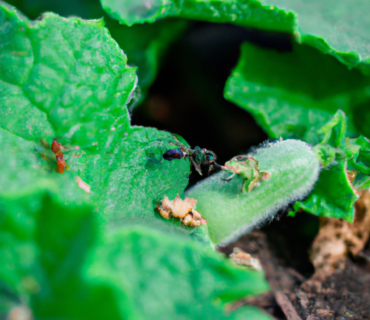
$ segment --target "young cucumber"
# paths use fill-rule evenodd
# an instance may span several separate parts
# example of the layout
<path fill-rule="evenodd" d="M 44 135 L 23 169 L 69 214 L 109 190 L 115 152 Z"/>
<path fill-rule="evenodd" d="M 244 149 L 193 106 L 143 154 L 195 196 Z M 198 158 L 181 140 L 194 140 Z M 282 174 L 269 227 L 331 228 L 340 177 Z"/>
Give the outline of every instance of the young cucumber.
<path fill-rule="evenodd" d="M 221 171 L 200 182 L 186 192 L 186 196 L 197 199 L 196 208 L 208 222 L 210 237 L 215 244 L 226 245 L 249 231 L 257 225 L 273 217 L 278 211 L 284 208 L 290 203 L 304 198 L 312 189 L 319 175 L 320 165 L 318 158 L 311 148 L 307 143 L 297 140 L 280 141 L 266 144 L 251 154 L 258 162 L 259 171 L 267 173 L 268 179 L 259 181 L 251 191 L 240 192 L 244 180 L 241 175 L 237 175 L 230 181 L 223 180 L 231 175 L 229 171 Z"/>

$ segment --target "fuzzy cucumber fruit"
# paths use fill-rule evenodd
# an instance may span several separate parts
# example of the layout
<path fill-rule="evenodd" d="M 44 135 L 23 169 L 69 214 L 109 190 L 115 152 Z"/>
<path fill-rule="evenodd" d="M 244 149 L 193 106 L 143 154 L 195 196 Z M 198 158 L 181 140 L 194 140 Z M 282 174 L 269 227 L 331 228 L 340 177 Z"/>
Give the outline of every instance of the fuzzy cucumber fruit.
<path fill-rule="evenodd" d="M 260 172 L 267 172 L 269 176 L 268 180 L 263 181 L 250 192 L 241 192 L 243 178 L 237 175 L 230 181 L 223 181 L 232 174 L 226 171 L 221 171 L 198 183 L 186 192 L 186 196 L 197 199 L 197 209 L 208 222 L 208 226 L 211 240 L 217 245 L 226 245 L 264 221 L 271 219 L 280 210 L 284 208 L 290 203 L 301 199 L 309 194 L 318 178 L 320 169 L 320 164 L 317 156 L 308 144 L 299 140 L 279 140 L 281 141 L 266 144 L 250 153 L 258 162 Z"/>

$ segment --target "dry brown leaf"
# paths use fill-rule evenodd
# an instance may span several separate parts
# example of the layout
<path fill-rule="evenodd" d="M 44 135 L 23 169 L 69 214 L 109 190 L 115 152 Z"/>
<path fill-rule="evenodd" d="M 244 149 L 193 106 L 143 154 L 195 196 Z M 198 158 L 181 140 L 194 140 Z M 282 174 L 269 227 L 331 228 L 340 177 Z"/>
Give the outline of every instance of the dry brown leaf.
<path fill-rule="evenodd" d="M 355 216 L 353 224 L 345 221 L 332 218 L 320 218 L 320 230 L 313 243 L 312 249 L 311 260 L 315 268 L 315 276 L 324 278 L 332 274 L 337 270 L 343 269 L 345 265 L 345 259 L 349 253 L 355 256 L 363 249 L 369 238 L 370 232 L 370 191 L 362 191 L 359 198 L 355 204 Z"/>
<path fill-rule="evenodd" d="M 157 209 L 161 216 L 168 219 L 172 216 L 180 219 L 185 226 L 192 227 L 197 227 L 202 224 L 206 224 L 207 222 L 201 215 L 201 214 L 194 209 L 194 207 L 197 201 L 193 198 L 185 198 L 183 201 L 178 194 L 172 202 L 167 196 L 164 197 L 161 205 L 157 205 Z"/>
<path fill-rule="evenodd" d="M 246 266 L 250 268 L 258 271 L 262 271 L 263 270 L 260 262 L 257 258 L 254 258 L 249 254 L 245 252 L 241 249 L 237 247 L 235 247 L 229 257 L 233 260 L 236 264 Z"/>
<path fill-rule="evenodd" d="M 10 311 L 7 318 L 5 319 L 10 320 L 30 320 L 34 319 L 30 310 L 28 307 L 21 305 L 10 310 Z"/>
<path fill-rule="evenodd" d="M 91 189 L 91 186 L 89 185 L 80 178 L 81 177 L 76 176 L 75 179 L 78 184 L 79 187 L 85 191 L 85 192 L 90 193 Z"/>

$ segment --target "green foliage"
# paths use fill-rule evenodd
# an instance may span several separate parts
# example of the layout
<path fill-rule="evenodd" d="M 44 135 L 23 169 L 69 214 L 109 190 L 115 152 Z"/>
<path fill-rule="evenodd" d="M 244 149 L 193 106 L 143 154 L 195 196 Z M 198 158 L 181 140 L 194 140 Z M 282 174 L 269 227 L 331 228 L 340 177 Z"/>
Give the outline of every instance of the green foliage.
<path fill-rule="evenodd" d="M 182 194 L 188 183 L 188 176 L 190 172 L 190 162 L 186 160 L 169 162 L 163 159 L 162 153 L 174 146 L 168 143 L 172 140 L 170 134 L 153 128 L 132 127 L 112 143 L 113 148 L 107 149 L 97 155 L 89 155 L 79 151 L 66 157 L 66 161 L 72 169 L 65 173 L 73 179 L 76 175 L 91 186 L 91 192 L 93 196 L 98 198 L 100 211 L 104 216 L 114 224 L 128 216 L 153 216 L 155 207 L 166 195 L 173 198 L 178 194 Z"/>
<path fill-rule="evenodd" d="M 229 182 L 222 180 L 231 174 L 224 172 L 215 174 L 199 183 L 187 191 L 186 195 L 197 199 L 197 210 L 207 219 L 211 239 L 217 244 L 227 244 L 265 220 L 273 217 L 277 211 L 285 207 L 291 202 L 302 198 L 310 192 L 317 179 L 319 171 L 319 162 L 316 155 L 306 143 L 296 140 L 287 140 L 269 144 L 258 149 L 252 155 L 257 159 L 260 172 L 268 172 L 270 176 L 267 181 L 261 181 L 261 185 L 255 188 L 249 193 L 240 193 L 243 178 L 237 175 Z"/>
<path fill-rule="evenodd" d="M 50 31 L 48 36 L 41 35 L 39 42 L 47 44 L 51 41 L 51 37 L 62 36 L 60 24 L 67 24 L 66 33 L 74 23 L 81 24 L 80 33 L 88 27 L 88 37 L 93 37 L 90 42 L 85 42 L 78 51 L 77 58 L 71 62 L 73 72 L 68 70 L 67 77 L 73 78 L 73 85 L 64 79 L 61 83 L 62 91 L 53 87 L 48 90 L 48 83 L 55 83 L 49 78 L 49 74 L 31 73 L 37 66 L 33 67 L 22 82 L 29 83 L 37 83 L 47 86 L 44 96 L 47 102 L 48 97 L 56 97 L 48 116 L 39 109 L 42 105 L 35 105 L 22 93 L 27 90 L 34 90 L 33 86 L 17 87 L 1 81 L 2 91 L 15 90 L 14 95 L 5 95 L 7 103 L 2 105 L 9 117 L 3 117 L 4 127 L 13 133 L 29 140 L 37 141 L 42 137 L 50 143 L 55 136 L 65 134 L 61 141 L 80 145 L 81 151 L 66 156 L 66 161 L 72 169 L 67 174 L 73 182 L 76 174 L 92 187 L 92 194 L 99 200 L 101 212 L 109 218 L 119 219 L 125 216 L 121 211 L 122 206 L 127 208 L 126 215 L 140 215 L 147 210 L 151 211 L 164 195 L 174 196 L 178 193 L 182 193 L 188 182 L 189 163 L 183 160 L 180 164 L 164 161 L 161 156 L 161 152 L 170 146 L 165 140 L 169 141 L 170 134 L 149 128 L 130 127 L 127 110 L 122 103 L 127 102 L 136 78 L 133 68 L 122 69 L 125 60 L 116 44 L 111 38 L 91 55 L 89 50 L 93 50 L 93 45 L 99 45 L 99 36 L 110 37 L 99 21 L 87 22 L 74 18 L 70 20 L 63 19 L 55 15 L 47 14 L 45 21 L 38 22 L 44 31 L 57 28 L 55 33 Z M 43 50 L 56 56 L 63 55 L 71 59 L 72 52 L 65 53 L 58 46 L 70 51 L 64 40 L 58 43 L 54 38 L 52 47 Z M 89 56 L 99 68 L 96 60 L 109 65 L 100 68 L 102 74 L 86 78 L 91 74 L 92 62 L 84 61 Z M 116 65 L 111 63 L 115 56 L 111 54 L 108 62 L 105 55 L 114 51 L 121 64 Z M 11 9 L 4 8 L 4 14 L 17 21 L 17 17 Z M 47 155 L 50 162 L 55 164 L 51 150 L 40 150 Z M 14 46 L 10 44 L 4 52 L 12 57 Z M 96 101 L 107 99 L 101 111 Z M 90 148 L 98 145 L 98 154 L 90 154 Z M 50 131 L 32 132 L 36 128 L 50 128 Z M 88 86 L 84 86 L 84 81 L 98 87 L 87 90 Z M 53 57 L 44 53 L 44 60 L 53 61 Z M 63 101 L 68 101 L 71 105 L 66 109 Z M 5 63 L 2 74 L 8 75 Z M 109 76 L 109 72 L 114 72 L 117 76 Z M 48 68 L 51 74 L 60 75 Z M 80 47 L 79 42 L 75 41 L 74 46 Z M 105 54 L 99 58 L 99 50 Z M 53 65 L 56 69 L 62 61 Z M 44 64 L 40 61 L 40 68 L 44 68 Z M 114 92 L 115 99 L 108 94 Z M 127 100 L 121 100 L 120 96 L 125 96 Z M 91 127 L 88 135 L 83 134 Z M 38 99 L 42 99 L 42 95 L 37 95 Z M 12 117 L 18 122 L 12 123 Z M 75 31 L 75 37 L 80 35 Z M 31 116 L 37 114 L 36 119 Z M 38 90 L 45 89 L 41 86 Z M 96 110 L 96 116 L 92 111 Z M 85 73 L 87 67 L 89 72 Z"/>
<path fill-rule="evenodd" d="M 251 312 L 250 307 L 242 308 L 239 312 L 228 315 L 222 313 L 222 307 L 228 302 L 254 294 L 260 293 L 268 289 L 261 273 L 238 268 L 219 254 L 177 235 L 170 236 L 147 227 L 137 226 L 110 231 L 92 255 L 93 263 L 87 265 L 86 271 L 91 278 L 96 278 L 102 281 L 116 284 L 117 288 L 116 293 L 126 292 L 138 313 L 137 317 L 141 319 L 159 318 L 164 319 L 174 319 L 180 315 L 185 319 L 191 319 L 205 317 L 211 317 L 217 319 L 239 319 Z M 258 311 L 256 319 L 271 319 Z"/>
<path fill-rule="evenodd" d="M 314 148 L 324 168 L 321 172 L 318 181 L 309 196 L 302 202 L 298 202 L 293 206 L 296 211 L 301 208 L 308 212 L 321 216 L 329 217 L 342 218 L 350 222 L 353 222 L 354 210 L 354 203 L 358 197 L 347 174 L 348 161 L 358 154 L 359 148 L 348 147 L 345 139 L 346 129 L 346 121 L 345 114 L 339 110 L 331 120 L 316 133 L 324 135 L 322 142 Z"/>
<path fill-rule="evenodd" d="M 129 27 L 120 24 L 116 21 L 110 18 L 102 9 L 99 0 L 66 0 L 62 2 L 58 1 L 40 0 L 7 0 L 8 3 L 15 6 L 30 18 L 37 19 L 43 12 L 52 11 L 65 17 L 72 16 L 78 16 L 85 19 L 99 19 L 103 17 L 105 24 L 111 35 L 128 57 L 128 64 L 137 67 L 138 83 L 139 89 L 134 98 L 133 103 L 138 105 L 145 97 L 147 91 L 154 80 L 160 63 L 168 46 L 183 33 L 188 24 L 185 20 L 171 19 L 148 25 L 140 25 Z"/>
<path fill-rule="evenodd" d="M 358 67 L 366 74 L 370 73 L 369 61 L 370 57 L 370 46 L 368 42 L 367 32 L 369 25 L 365 8 L 369 8 L 366 0 L 357 1 L 355 7 L 351 0 L 331 0 L 323 2 L 319 0 L 310 1 L 278 0 L 229 0 L 213 1 L 197 0 L 173 1 L 154 0 L 148 4 L 145 0 L 133 0 L 129 1 L 119 0 L 101 0 L 103 7 L 112 17 L 125 24 L 130 25 L 137 23 L 152 22 L 167 17 L 181 17 L 191 19 L 222 23 L 228 23 L 265 30 L 291 33 L 298 42 L 308 45 L 325 54 L 333 56 L 349 68 Z"/>
<path fill-rule="evenodd" d="M 0 189 L 0 253 L 4 260 L 4 264 L 0 271 L 1 286 L 29 305 L 36 318 L 95 319 L 149 319 L 153 311 L 161 315 L 166 307 L 165 315 L 170 319 L 178 312 L 184 313 L 187 320 L 210 312 L 218 319 L 238 319 L 246 314 L 253 313 L 257 319 L 270 319 L 256 310 L 245 308 L 229 316 L 223 315 L 222 306 L 226 303 L 247 295 L 259 293 L 268 289 L 262 274 L 237 267 L 217 253 L 193 240 L 180 230 L 155 223 L 153 210 L 142 211 L 151 217 L 123 223 L 124 228 L 117 228 L 117 223 L 107 228 L 92 205 L 94 196 L 89 199 L 68 173 L 63 175 L 53 172 L 39 154 L 43 149 L 36 143 L 27 141 L 1 129 L 0 139 L 2 151 L 0 179 L 8 184 Z M 18 300 L 8 302 L 4 291 L 0 291 L 1 301 L 0 310 L 4 310 L 4 304 L 14 307 L 19 304 Z M 121 207 L 122 214 L 127 216 L 130 212 Z M 98 310 L 90 306 L 99 305 Z M 147 308 L 142 308 L 144 301 Z"/>
<path fill-rule="evenodd" d="M 318 52 L 308 46 L 294 45 L 292 52 L 281 52 L 260 48 L 245 42 L 242 47 L 242 52 L 238 63 L 228 80 L 225 89 L 225 97 L 252 114 L 258 123 L 272 138 L 298 138 L 313 144 L 320 142 L 320 136 L 317 132 L 339 108 L 349 115 L 347 134 L 351 135 L 362 130 L 362 127 L 357 126 L 357 117 L 365 117 L 369 110 L 356 114 L 355 108 L 369 99 L 369 79 L 354 68 L 350 71 L 333 58 Z"/>
<path fill-rule="evenodd" d="M 306 1 L 284 0 L 267 0 L 269 4 L 295 12 L 297 19 L 301 43 L 307 44 L 326 54 L 332 55 L 350 68 L 357 66 L 368 74 L 369 70 L 370 46 L 368 39 L 368 30 L 370 26 L 370 22 L 367 18 L 367 11 L 370 7 L 368 1 L 364 0 L 357 1 L 355 6 L 351 0 L 332 0 L 324 1 L 316 0 Z"/>
<path fill-rule="evenodd" d="M 348 140 L 348 143 L 352 150 L 357 150 L 350 159 L 349 164 L 352 168 L 360 173 L 367 175 L 370 175 L 370 142 L 364 137 L 362 136 L 356 139 L 353 139 L 353 142 Z"/>
<path fill-rule="evenodd" d="M 355 149 L 357 152 L 350 158 L 348 162 L 348 166 L 350 170 L 355 170 L 357 173 L 354 183 L 354 187 L 358 190 L 365 190 L 370 188 L 370 163 L 369 159 L 370 149 L 370 145 L 368 139 L 362 136 L 357 139 L 353 139 L 353 142 L 351 139 L 347 139 L 346 143 L 350 149 Z"/>
<path fill-rule="evenodd" d="M 0 127 L 17 134 L 28 140 L 51 139 L 57 136 L 66 136 L 74 143 L 86 148 L 101 148 L 113 134 L 111 127 L 128 126 L 128 111 L 123 107 L 130 99 L 137 82 L 135 69 L 127 66 L 125 57 L 100 20 L 92 21 L 84 21 L 78 18 L 64 19 L 52 13 L 45 14 L 42 21 L 31 22 L 20 16 L 10 7 L 1 6 L 0 21 L 2 26 L 1 41 L 2 45 L 0 49 L 2 57 L 0 64 L 0 96 L 7 101 L 1 104 L 1 112 L 3 116 L 0 120 Z"/>
<path fill-rule="evenodd" d="M 97 0 L 59 1 L 35 0 L 9 0 L 33 19 L 49 9 L 70 18 L 63 18 L 53 13 L 44 13 L 40 20 L 32 21 L 8 5 L 0 1 L 0 151 L 0 254 L 4 262 L 0 272 L 0 318 L 5 318 L 12 308 L 24 305 L 30 308 L 35 319 L 192 319 L 199 318 L 264 320 L 271 318 L 253 307 L 243 307 L 232 313 L 226 312 L 228 303 L 268 290 L 263 274 L 239 267 L 213 250 L 211 241 L 225 245 L 298 199 L 294 206 L 320 216 L 343 218 L 352 222 L 356 191 L 370 186 L 370 142 L 359 134 L 370 135 L 368 104 L 370 100 L 368 25 L 364 0 L 354 6 L 347 0 L 305 3 L 289 0 L 223 0 L 145 1 L 101 0 L 105 13 Z M 278 52 L 244 43 L 239 62 L 226 84 L 225 97 L 251 113 L 271 138 L 289 138 L 264 145 L 251 154 L 258 160 L 258 168 L 249 164 L 229 182 L 222 180 L 230 174 L 224 170 L 202 181 L 184 194 L 198 200 L 196 209 L 208 220 L 208 224 L 195 229 L 184 227 L 179 220 L 165 220 L 153 209 L 166 196 L 172 199 L 178 194 L 183 197 L 190 172 L 190 159 L 165 161 L 161 155 L 174 146 L 172 134 L 152 128 L 131 126 L 128 109 L 143 100 L 156 75 L 160 61 L 169 45 L 181 35 L 188 25 L 187 19 L 223 23 L 291 34 L 292 52 Z M 56 172 L 56 158 L 49 145 L 56 136 L 63 145 L 64 159 L 70 168 L 63 174 Z M 244 178 L 257 184 L 242 193 L 241 188 Z M 76 180 L 84 181 L 90 189 L 80 189 Z"/>
<path fill-rule="evenodd" d="M 172 1 L 155 0 L 149 3 L 144 0 L 132 0 L 128 1 L 118 0 L 101 0 L 102 6 L 111 17 L 127 25 L 132 25 L 138 23 L 151 22 L 168 17 L 178 17 L 197 20 L 202 20 L 211 22 L 226 23 L 230 22 L 236 24 L 249 27 L 261 28 L 285 32 L 292 32 L 294 28 L 295 15 L 291 12 L 286 12 L 270 5 L 263 5 L 260 1 L 254 0 L 233 0 L 229 1 L 225 0 L 221 1 L 187 0 L 179 2 Z"/>
<path fill-rule="evenodd" d="M 150 319 L 154 311 L 160 317 L 175 318 L 180 312 L 186 320 L 211 315 L 218 319 L 241 319 L 247 316 L 260 320 L 271 318 L 254 308 L 243 308 L 231 314 L 225 313 L 225 304 L 248 295 L 257 294 L 269 289 L 261 274 L 238 267 L 206 245 L 208 235 L 206 226 L 194 231 L 169 221 L 165 221 L 152 209 L 165 195 L 173 197 L 178 193 L 182 194 L 188 182 L 190 161 L 169 162 L 162 159 L 163 152 L 173 146 L 171 134 L 154 129 L 130 126 L 127 107 L 136 82 L 135 68 L 127 67 L 125 58 L 100 21 L 86 21 L 76 18 L 65 19 L 53 14 L 45 14 L 43 20 L 32 23 L 7 6 L 0 5 L 0 16 L 4 24 L 1 50 L 4 60 L 0 67 L 2 99 L 1 107 L 6 113 L 0 128 L 0 180 L 0 253 L 6 262 L 0 272 L 0 310 L 2 318 L 13 308 L 22 304 L 29 306 L 35 318 L 86 319 Z M 64 159 L 71 168 L 63 174 L 55 172 L 56 160 L 48 144 L 57 135 L 61 135 L 60 141 L 64 146 Z M 78 187 L 76 180 L 77 176 L 90 185 L 92 191 L 88 193 Z"/>

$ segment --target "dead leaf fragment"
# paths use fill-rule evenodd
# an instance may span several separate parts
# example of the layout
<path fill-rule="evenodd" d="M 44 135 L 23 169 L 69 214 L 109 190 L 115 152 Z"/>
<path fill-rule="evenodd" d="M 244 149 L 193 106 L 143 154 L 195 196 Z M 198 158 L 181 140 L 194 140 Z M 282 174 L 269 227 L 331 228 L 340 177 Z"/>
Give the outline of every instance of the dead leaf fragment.
<path fill-rule="evenodd" d="M 312 248 L 311 260 L 315 268 L 315 277 L 324 278 L 345 267 L 345 258 L 350 253 L 355 256 L 359 254 L 363 249 L 366 244 L 370 234 L 370 191 L 362 191 L 359 198 L 355 204 L 355 216 L 353 224 L 345 221 L 332 218 L 320 218 L 320 230 L 313 243 Z"/>
<path fill-rule="evenodd" d="M 32 314 L 29 308 L 25 306 L 21 305 L 10 310 L 9 314 L 8 315 L 7 320 L 32 320 L 33 318 Z"/>
<path fill-rule="evenodd" d="M 90 193 L 91 189 L 91 186 L 89 185 L 80 178 L 81 177 L 76 176 L 75 179 L 78 184 L 79 187 L 85 191 L 85 192 Z"/>
<path fill-rule="evenodd" d="M 278 303 L 287 319 L 288 320 L 302 320 L 302 318 L 298 316 L 298 314 L 294 307 L 284 292 L 280 291 L 278 291 L 274 293 L 277 304 Z"/>
<path fill-rule="evenodd" d="M 202 224 L 206 224 L 207 222 L 201 215 L 200 213 L 193 209 L 197 201 L 193 198 L 185 198 L 183 201 L 178 194 L 172 202 L 167 196 L 164 197 L 161 205 L 157 205 L 156 208 L 163 218 L 168 219 L 172 216 L 181 220 L 184 225 L 190 227 L 197 227 Z"/>
<path fill-rule="evenodd" d="M 236 264 L 246 266 L 254 270 L 261 271 L 263 270 L 260 261 L 256 258 L 254 258 L 249 254 L 245 252 L 241 249 L 237 247 L 235 247 L 230 255 L 230 257 Z"/>

